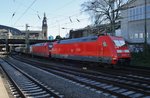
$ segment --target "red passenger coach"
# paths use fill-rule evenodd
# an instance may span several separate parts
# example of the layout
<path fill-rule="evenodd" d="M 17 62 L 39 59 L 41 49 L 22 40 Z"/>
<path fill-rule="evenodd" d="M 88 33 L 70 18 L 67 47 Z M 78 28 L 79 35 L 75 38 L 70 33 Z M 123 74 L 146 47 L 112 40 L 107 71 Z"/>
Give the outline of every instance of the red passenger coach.
<path fill-rule="evenodd" d="M 51 55 L 51 53 L 52 43 L 48 42 L 46 43 L 41 43 L 35 44 L 30 47 L 30 50 L 31 54 L 39 56 L 48 57 L 52 56 Z"/>
<path fill-rule="evenodd" d="M 130 60 L 130 53 L 128 48 L 123 39 L 124 38 L 118 37 L 116 37 L 104 35 L 105 36 L 93 36 L 78 38 L 64 40 L 58 41 L 53 44 L 53 47 L 51 53 L 52 58 L 56 58 L 67 59 L 74 60 L 85 61 L 92 62 L 103 63 L 115 65 L 119 63 L 129 62 Z"/>

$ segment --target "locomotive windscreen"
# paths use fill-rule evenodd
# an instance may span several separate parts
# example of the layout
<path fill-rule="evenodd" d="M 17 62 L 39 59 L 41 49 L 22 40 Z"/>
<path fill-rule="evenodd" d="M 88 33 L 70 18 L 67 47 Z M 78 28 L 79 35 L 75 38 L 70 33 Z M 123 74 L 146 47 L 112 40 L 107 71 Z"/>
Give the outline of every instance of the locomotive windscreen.
<path fill-rule="evenodd" d="M 119 47 L 120 47 L 125 45 L 125 41 L 123 40 L 113 40 L 116 46 Z"/>

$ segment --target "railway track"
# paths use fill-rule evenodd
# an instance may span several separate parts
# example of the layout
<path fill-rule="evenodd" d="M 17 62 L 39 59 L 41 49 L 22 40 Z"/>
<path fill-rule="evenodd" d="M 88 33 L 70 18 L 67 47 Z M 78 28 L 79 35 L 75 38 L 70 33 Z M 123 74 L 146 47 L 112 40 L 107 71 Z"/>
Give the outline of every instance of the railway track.
<path fill-rule="evenodd" d="M 30 97 L 37 98 L 62 98 L 63 96 L 58 94 L 55 92 L 53 92 L 53 90 L 36 79 L 24 72 L 12 64 L 11 64 L 8 62 L 4 60 L 0 59 L 1 65 L 3 70 L 7 76 L 9 80 L 10 88 L 11 90 L 13 95 L 18 98 L 20 97 L 21 98 L 32 98 Z"/>
<path fill-rule="evenodd" d="M 29 63 L 33 65 L 35 65 L 47 71 L 58 75 L 68 79 L 68 81 L 73 82 L 76 84 L 96 92 L 105 94 L 106 96 L 115 97 L 124 97 L 145 98 L 149 98 L 150 96 L 150 82 L 149 84 L 150 79 L 147 74 L 146 77 L 144 74 L 142 77 L 140 73 L 140 75 L 135 73 L 129 73 L 126 71 L 109 71 L 109 73 L 108 74 L 108 69 L 106 73 L 104 71 L 100 72 L 96 72 L 92 71 L 84 70 L 76 68 L 73 68 L 65 66 L 59 66 L 54 64 L 54 66 L 50 65 L 52 64 L 47 64 L 37 61 L 33 61 L 28 59 L 16 58 L 23 61 L 27 61 Z M 40 66 L 43 65 L 45 66 Z"/>

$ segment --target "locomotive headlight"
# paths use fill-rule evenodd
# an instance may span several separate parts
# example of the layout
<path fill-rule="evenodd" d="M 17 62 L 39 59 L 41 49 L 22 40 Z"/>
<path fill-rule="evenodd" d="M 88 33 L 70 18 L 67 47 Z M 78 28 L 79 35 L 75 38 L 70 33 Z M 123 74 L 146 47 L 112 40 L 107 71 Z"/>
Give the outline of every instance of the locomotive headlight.
<path fill-rule="evenodd" d="M 125 53 L 129 53 L 129 50 L 124 50 Z"/>
<path fill-rule="evenodd" d="M 116 60 L 118 59 L 115 57 L 111 59 Z"/>
<path fill-rule="evenodd" d="M 115 56 L 111 59 L 116 60 L 117 60 L 117 56 Z"/>
<path fill-rule="evenodd" d="M 122 50 L 117 50 L 117 53 L 122 53 Z"/>

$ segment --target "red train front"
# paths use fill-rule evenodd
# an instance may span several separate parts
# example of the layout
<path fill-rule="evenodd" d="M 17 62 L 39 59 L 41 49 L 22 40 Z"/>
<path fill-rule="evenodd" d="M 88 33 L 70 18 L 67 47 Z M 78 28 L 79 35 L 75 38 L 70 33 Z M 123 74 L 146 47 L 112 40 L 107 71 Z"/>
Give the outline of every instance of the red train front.
<path fill-rule="evenodd" d="M 78 38 L 64 40 L 58 41 L 53 44 L 53 49 L 52 47 L 51 54 L 52 58 L 57 58 L 66 59 L 77 60 L 89 62 L 93 62 L 102 63 L 111 64 L 115 65 L 119 63 L 129 62 L 131 57 L 130 54 L 129 50 L 123 39 L 124 38 L 118 37 L 109 36 L 105 35 L 106 36 L 93 36 Z"/>
<path fill-rule="evenodd" d="M 127 45 L 122 37 L 111 37 L 113 36 L 110 37 L 114 43 L 115 51 L 113 52 L 115 52 L 113 57 L 112 64 L 116 64 L 116 63 L 124 65 L 124 64 L 128 65 L 130 62 L 131 57 L 129 49 Z"/>

